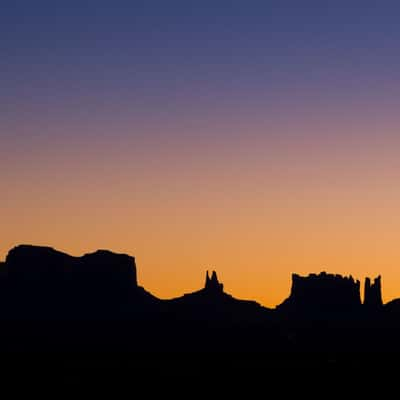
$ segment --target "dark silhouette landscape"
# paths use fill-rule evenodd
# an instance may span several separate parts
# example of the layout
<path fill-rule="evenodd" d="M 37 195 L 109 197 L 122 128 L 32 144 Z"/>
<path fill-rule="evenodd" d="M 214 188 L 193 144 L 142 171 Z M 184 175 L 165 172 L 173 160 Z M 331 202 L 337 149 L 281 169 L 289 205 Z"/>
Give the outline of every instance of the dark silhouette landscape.
<path fill-rule="evenodd" d="M 296 391 L 303 385 L 308 393 L 310 376 L 325 384 L 354 385 L 356 377 L 375 380 L 397 362 L 400 351 L 400 298 L 384 304 L 382 300 L 381 276 L 365 279 L 363 299 L 360 291 L 361 283 L 353 278 L 324 272 L 302 276 L 293 273 L 290 295 L 274 308 L 267 308 L 254 301 L 237 299 L 226 292 L 215 271 L 205 273 L 205 280 L 200 290 L 171 299 L 159 299 L 139 285 L 134 257 L 103 250 L 77 258 L 48 247 L 22 245 L 11 249 L 0 267 L 0 359 L 4 382 L 16 384 L 25 381 L 47 385 L 50 381 L 57 384 L 101 385 L 108 382 L 111 387 L 151 382 L 150 389 L 156 381 L 183 387 L 183 381 L 195 385 L 206 376 L 208 380 L 202 388 L 218 385 L 232 388 L 232 382 L 241 383 L 248 390 L 248 381 L 253 387 L 267 380 L 270 388 L 275 383 L 281 392 L 292 389 L 290 385 L 278 386 L 282 380 L 296 382 Z"/>
<path fill-rule="evenodd" d="M 309 367 L 362 366 L 373 357 L 396 357 L 400 352 L 400 298 L 383 305 L 382 298 L 381 277 L 365 280 L 363 300 L 360 291 L 360 280 L 324 272 L 303 277 L 293 273 L 291 291 L 287 299 L 273 309 L 266 308 L 254 301 L 237 299 L 226 292 L 215 271 L 206 273 L 204 286 L 198 291 L 168 300 L 159 299 L 138 284 L 137 273 L 134 257 L 102 250 L 79 257 L 74 257 L 47 247 L 22 245 L 11 249 L 1 266 L 0 283 L 1 354 L 3 360 L 27 360 L 50 359 L 63 365 L 99 365 L 100 360 L 120 360 L 142 371 L 159 364 L 161 360 L 168 360 L 168 371 L 192 372 L 206 361 L 208 368 L 220 368 L 222 361 L 225 369 L 233 365 L 262 366 L 263 371 L 305 365 Z"/>

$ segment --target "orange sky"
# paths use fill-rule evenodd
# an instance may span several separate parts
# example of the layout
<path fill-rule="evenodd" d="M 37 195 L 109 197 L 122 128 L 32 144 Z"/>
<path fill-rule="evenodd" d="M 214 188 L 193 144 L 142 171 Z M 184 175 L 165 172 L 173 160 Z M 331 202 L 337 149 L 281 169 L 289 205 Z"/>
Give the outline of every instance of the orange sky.
<path fill-rule="evenodd" d="M 331 2 L 328 8 L 324 2 L 215 2 L 133 1 L 118 5 L 103 1 L 75 2 L 71 0 L 61 6 L 55 2 L 15 2 L 0 13 L 2 32 L 0 111 L 0 260 L 16 244 L 48 245 L 77 256 L 101 248 L 136 256 L 139 283 L 156 295 L 166 299 L 201 288 L 207 268 L 216 270 L 227 291 L 237 297 L 254 299 L 273 307 L 289 295 L 292 271 L 301 274 L 323 271 L 352 275 L 361 280 L 381 274 L 384 300 L 400 297 L 400 187 L 400 140 L 399 95 L 400 91 L 399 22 L 400 5 L 395 2 Z"/>
<path fill-rule="evenodd" d="M 240 298 L 252 298 L 267 306 L 273 306 L 281 302 L 289 293 L 292 272 L 303 274 L 322 271 L 352 275 L 360 280 L 382 274 L 384 300 L 400 296 L 400 249 L 398 245 L 400 190 L 397 186 L 400 164 L 397 154 L 398 140 L 391 125 L 387 125 L 385 139 L 372 129 L 366 134 L 367 126 L 354 123 L 350 133 L 344 134 L 346 126 L 332 125 L 321 135 L 320 126 L 303 120 L 302 131 L 308 133 L 287 134 L 288 125 L 246 124 L 247 134 L 227 123 L 218 125 L 219 129 L 232 129 L 231 140 L 227 143 L 193 130 L 190 137 L 182 135 L 175 141 L 142 140 L 139 148 L 129 138 L 109 144 L 108 140 L 101 141 L 101 128 L 97 127 L 98 141 L 47 139 L 43 146 L 40 137 L 31 142 L 9 143 L 15 149 L 11 157 L 2 160 L 2 194 L 0 252 L 2 259 L 12 246 L 22 243 L 48 245 L 75 255 L 103 248 L 134 255 L 137 260 L 139 283 L 157 296 L 168 298 L 201 288 L 206 269 L 215 269 L 228 292 Z M 120 126 L 120 131 L 129 132 L 130 126 Z M 330 134 L 336 129 L 342 133 L 337 136 Z M 212 131 L 214 125 L 211 121 L 207 129 Z"/>

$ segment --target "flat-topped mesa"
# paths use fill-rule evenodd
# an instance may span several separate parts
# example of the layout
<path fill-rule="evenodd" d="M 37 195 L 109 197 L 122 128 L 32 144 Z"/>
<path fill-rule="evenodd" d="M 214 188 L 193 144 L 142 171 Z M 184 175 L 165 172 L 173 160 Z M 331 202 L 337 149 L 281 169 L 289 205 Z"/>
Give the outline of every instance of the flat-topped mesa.
<path fill-rule="evenodd" d="M 127 282 L 126 283 L 131 286 L 137 286 L 136 266 L 134 257 L 124 254 L 118 254 L 103 250 L 99 250 L 93 253 L 85 255 L 81 257 L 75 257 L 48 247 L 25 245 L 20 245 L 9 251 L 6 260 L 6 265 L 11 279 L 15 281 L 30 283 L 53 284 L 57 282 L 69 284 L 76 280 L 84 280 L 107 285 Z"/>
<path fill-rule="evenodd" d="M 120 254 L 105 250 L 98 250 L 93 253 L 86 254 L 80 258 L 81 265 L 85 271 L 90 276 L 101 276 L 105 278 L 105 280 L 111 280 L 120 284 L 137 286 L 137 272 L 135 258 L 126 254 Z"/>
<path fill-rule="evenodd" d="M 9 276 L 12 281 L 18 280 L 22 283 L 24 281 L 34 283 L 38 281 L 55 278 L 57 276 L 65 276 L 66 272 L 75 261 L 74 257 L 49 247 L 26 245 L 20 245 L 10 250 L 6 257 L 6 265 L 9 271 Z"/>
<path fill-rule="evenodd" d="M 365 280 L 364 293 L 364 306 L 371 308 L 380 308 L 383 304 L 382 298 L 381 281 L 381 276 L 377 276 L 379 277 L 375 278 L 373 283 L 371 283 L 371 280 L 368 276 Z"/>
<path fill-rule="evenodd" d="M 209 272 L 207 270 L 206 274 L 206 278 L 204 290 L 211 293 L 222 293 L 223 291 L 223 284 L 219 283 L 216 272 L 212 271 L 211 279 L 209 276 Z"/>
<path fill-rule="evenodd" d="M 360 282 L 351 276 L 346 277 L 336 274 L 329 274 L 323 271 L 319 274 L 313 274 L 303 277 L 296 274 L 292 274 L 292 284 L 290 296 L 277 308 L 286 309 L 293 309 L 307 311 L 347 311 L 361 306 L 360 291 Z"/>

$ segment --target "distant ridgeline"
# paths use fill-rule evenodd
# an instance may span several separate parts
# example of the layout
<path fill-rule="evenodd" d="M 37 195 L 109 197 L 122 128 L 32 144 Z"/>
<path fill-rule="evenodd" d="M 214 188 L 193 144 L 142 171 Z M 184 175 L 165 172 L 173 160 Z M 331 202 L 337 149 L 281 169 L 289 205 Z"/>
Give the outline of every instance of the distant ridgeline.
<path fill-rule="evenodd" d="M 4 263 L 0 263 L 0 351 L 47 350 L 67 351 L 77 350 L 160 351 L 240 351 L 263 352 L 316 350 L 400 349 L 397 339 L 400 329 L 400 299 L 383 305 L 382 298 L 381 277 L 365 280 L 363 301 L 361 301 L 360 282 L 352 277 L 345 277 L 324 272 L 303 277 L 293 273 L 290 296 L 274 309 L 267 308 L 254 301 L 237 299 L 225 292 L 223 284 L 219 282 L 216 272 L 207 273 L 203 289 L 172 299 L 159 299 L 138 285 L 135 257 L 102 250 L 76 258 L 48 247 L 21 245 L 10 250 Z"/>

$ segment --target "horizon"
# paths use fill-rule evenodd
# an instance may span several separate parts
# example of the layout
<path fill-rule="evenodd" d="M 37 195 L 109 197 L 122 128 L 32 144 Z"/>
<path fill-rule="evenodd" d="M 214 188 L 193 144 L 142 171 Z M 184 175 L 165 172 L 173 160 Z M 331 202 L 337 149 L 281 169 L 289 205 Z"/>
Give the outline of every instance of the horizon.
<path fill-rule="evenodd" d="M 84 0 L 58 4 L 50 0 L 6 2 L 0 16 L 2 34 L 0 72 L 2 79 L 0 121 L 0 184 L 2 188 L 0 259 L 18 242 L 52 246 L 73 255 L 102 248 L 134 255 L 139 265 L 141 284 L 158 297 L 171 298 L 180 295 L 180 289 L 195 290 L 204 269 L 216 269 L 230 292 L 239 298 L 251 298 L 268 307 L 276 306 L 289 293 L 291 271 L 302 275 L 323 270 L 352 276 L 383 276 L 383 299 L 386 303 L 400 295 L 399 203 L 400 149 L 400 121 L 398 110 L 400 86 L 400 57 L 398 52 L 400 3 L 346 0 L 327 5 L 314 0 L 296 1 L 204 1 L 199 3 L 176 0 L 167 1 Z"/>
<path fill-rule="evenodd" d="M 373 277 L 365 276 L 362 278 L 354 277 L 350 274 L 338 274 L 332 271 L 320 270 L 322 271 L 312 271 L 307 274 L 301 275 L 293 271 L 290 276 L 290 281 L 293 285 L 293 277 L 296 276 L 303 278 L 307 278 L 324 275 L 333 277 L 337 277 L 354 280 L 352 281 L 359 284 L 359 294 L 361 303 L 363 303 L 365 299 L 365 282 L 369 280 L 374 283 L 377 278 L 381 283 L 382 276 L 380 275 Z M 118 253 L 106 248 L 102 249 L 97 249 L 92 252 L 85 252 L 78 255 L 69 253 L 61 250 L 56 247 L 48 246 L 40 246 L 32 244 L 28 244 L 19 244 L 8 250 L 10 251 L 16 248 L 26 247 L 43 248 L 55 251 L 74 258 L 79 258 L 85 255 L 93 254 L 99 252 L 108 252 L 117 255 L 124 255 L 132 257 L 134 260 L 138 285 L 146 289 L 145 285 L 142 285 L 140 281 L 140 268 L 137 264 L 135 255 L 127 253 Z M 212 271 L 212 275 L 216 274 L 217 282 L 222 280 L 217 278 L 218 274 L 218 270 L 209 269 L 204 270 L 203 278 L 206 277 L 206 282 L 209 278 L 209 275 Z M 258 303 L 263 306 L 271 309 L 275 309 L 280 305 L 290 296 L 292 287 L 290 286 L 290 289 L 286 297 L 280 302 L 272 306 L 268 306 L 259 302 Z M 163 297 L 155 296 L 161 300 L 170 300 L 181 297 L 188 293 L 192 293 L 193 292 L 183 291 L 179 295 L 172 297 Z M 252 298 L 240 298 L 235 296 L 235 294 L 230 291 L 226 291 L 226 286 L 223 291 L 240 300 L 244 300 L 257 301 Z M 387 304 L 393 300 L 397 300 L 399 298 L 394 298 L 387 301 L 383 301 L 383 304 Z M 0 259 L 0 264 L 7 262 L 5 257 L 2 262 Z M 382 299 L 384 299 L 383 293 L 381 293 Z M 149 292 L 154 295 L 154 293 L 150 290 Z M 224 284 L 223 279 L 221 284 Z"/>

